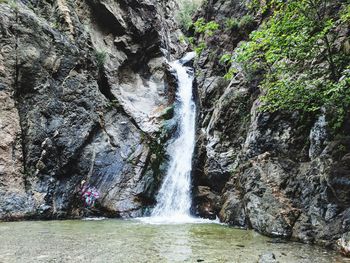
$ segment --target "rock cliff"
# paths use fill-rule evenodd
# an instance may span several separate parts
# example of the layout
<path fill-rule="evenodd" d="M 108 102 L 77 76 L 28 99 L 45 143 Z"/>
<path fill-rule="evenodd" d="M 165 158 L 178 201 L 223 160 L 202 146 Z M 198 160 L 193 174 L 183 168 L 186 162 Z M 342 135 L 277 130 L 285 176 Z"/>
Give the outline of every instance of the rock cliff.
<path fill-rule="evenodd" d="M 345 123 L 342 136 L 334 137 L 331 133 L 324 115 L 313 115 L 303 116 L 297 112 L 293 113 L 276 112 L 272 114 L 258 111 L 260 92 L 258 87 L 261 77 L 257 76 L 248 77 L 241 71 L 230 81 L 224 79 L 225 69 L 218 62 L 225 52 L 234 52 L 240 41 L 247 40 L 249 33 L 260 25 L 264 18 L 259 12 L 251 22 L 229 29 L 223 27 L 205 40 L 208 48 L 204 49 L 197 61 L 196 65 L 200 114 L 198 118 L 198 138 L 194 172 L 194 200 L 193 209 L 198 215 L 211 218 L 219 217 L 221 221 L 236 226 L 252 228 L 263 234 L 276 237 L 285 237 L 303 241 L 334 245 L 339 238 L 350 230 L 350 180 L 350 153 L 349 122 Z M 223 26 L 229 18 L 239 21 L 250 12 L 247 7 L 248 1 L 215 1 L 209 1 L 197 17 L 204 17 L 207 21 L 214 20 Z M 344 29 L 348 36 L 350 28 Z"/>
<path fill-rule="evenodd" d="M 166 61 L 180 57 L 187 47 L 177 41 L 182 35 L 173 19 L 177 6 L 175 1 L 137 0 L 84 0 L 80 1 L 58 0 L 1 0 L 0 6 L 0 219 L 47 218 L 79 217 L 92 214 L 125 217 L 141 216 L 153 205 L 166 163 L 164 145 L 169 135 L 172 107 L 175 97 L 175 83 Z M 350 225 L 350 118 L 345 122 L 341 136 L 333 136 L 324 115 L 279 112 L 269 113 L 259 111 L 261 75 L 247 77 L 242 70 L 230 81 L 224 79 L 225 68 L 217 62 L 222 54 L 234 51 L 242 40 L 247 40 L 250 32 L 258 27 L 265 20 L 264 14 L 255 13 L 252 20 L 214 34 L 205 40 L 210 48 L 204 49 L 195 64 L 197 88 L 196 97 L 198 106 L 196 150 L 193 173 L 193 213 L 203 217 L 215 218 L 232 225 L 255 229 L 262 234 L 330 245 L 348 240 Z M 241 19 L 248 14 L 247 1 L 229 0 L 209 0 L 197 16 L 224 24 L 230 19 Z M 78 192 L 83 179 L 96 188 L 102 196 L 94 209 L 85 209 Z M 349 35 L 349 28 L 343 28 L 340 47 Z"/>
<path fill-rule="evenodd" d="M 172 1 L 126 0 L 118 1 L 102 0 L 70 1 L 66 0 L 46 1 L 27 0 L 19 1 L 9 1 L 0 2 L 0 138 L 0 219 L 79 217 L 90 213 L 126 217 L 142 215 L 143 210 L 154 203 L 154 196 L 159 184 L 164 157 L 163 146 L 166 134 L 163 128 L 163 120 L 169 117 L 169 108 L 174 100 L 175 86 L 166 61 L 180 55 L 183 49 L 177 40 L 180 33 L 173 20 L 176 3 Z M 85 210 L 77 192 L 82 179 L 98 189 L 101 195 L 97 206 L 91 211 Z"/>

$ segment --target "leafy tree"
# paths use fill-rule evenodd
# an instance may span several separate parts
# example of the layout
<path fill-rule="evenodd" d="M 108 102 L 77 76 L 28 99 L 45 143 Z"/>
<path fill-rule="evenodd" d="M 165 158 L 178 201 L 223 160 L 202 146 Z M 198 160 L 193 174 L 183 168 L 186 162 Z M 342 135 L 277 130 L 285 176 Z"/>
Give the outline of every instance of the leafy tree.
<path fill-rule="evenodd" d="M 348 25 L 350 18 L 350 12 L 348 0 L 341 4 L 337 1 L 325 0 L 291 0 L 287 1 L 274 1 L 274 7 L 273 14 L 258 30 L 251 33 L 249 41 L 241 45 L 233 56 L 224 55 L 221 62 L 230 63 L 235 62 L 241 64 L 247 75 L 263 74 L 263 80 L 261 86 L 263 93 L 261 110 L 266 111 L 287 110 L 292 111 L 299 110 L 305 112 L 315 112 L 325 107 L 335 128 L 340 127 L 347 111 L 350 107 L 350 83 L 349 50 L 343 47 L 339 37 L 340 28 Z M 230 78 L 234 76 L 235 70 L 231 69 L 226 77 Z"/>

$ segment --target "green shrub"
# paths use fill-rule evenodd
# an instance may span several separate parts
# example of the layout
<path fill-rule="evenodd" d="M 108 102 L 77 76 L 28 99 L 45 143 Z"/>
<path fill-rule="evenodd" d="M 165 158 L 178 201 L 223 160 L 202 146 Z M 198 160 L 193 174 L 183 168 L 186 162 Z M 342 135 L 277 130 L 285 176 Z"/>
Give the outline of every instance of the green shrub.
<path fill-rule="evenodd" d="M 193 50 L 196 52 L 197 56 L 199 56 L 207 46 L 205 37 L 209 36 L 213 36 L 214 32 L 218 30 L 219 28 L 219 24 L 214 21 L 205 22 L 204 18 L 200 18 L 195 22 L 194 21 L 193 25 L 195 32 L 198 36 L 198 38 L 203 37 L 204 40 L 199 41 L 195 43 L 194 37 L 190 37 L 186 38 L 187 41 Z"/>
<path fill-rule="evenodd" d="M 350 4 L 348 5 L 343 6 L 343 9 L 341 11 L 341 19 L 343 22 L 347 22 L 350 21 Z"/>
<path fill-rule="evenodd" d="M 346 14 L 350 4 L 343 4 L 342 14 L 335 12 L 331 13 L 321 12 L 326 7 L 323 0 L 290 0 L 278 6 L 270 19 L 257 30 L 251 33 L 250 40 L 239 47 L 233 61 L 241 64 L 246 74 L 254 74 L 261 71 L 264 78 L 260 85 L 263 91 L 261 111 L 273 111 L 280 110 L 310 112 L 320 111 L 321 107 L 325 107 L 330 121 L 334 128 L 339 128 L 350 107 L 350 58 L 346 51 L 335 48 L 339 45 L 336 30 L 340 23 L 347 23 Z M 250 23 L 251 19 L 245 18 L 245 25 Z"/>
<path fill-rule="evenodd" d="M 11 8 L 17 10 L 18 8 L 18 6 L 16 0 L 0 0 L 0 4 L 9 4 Z"/>
<path fill-rule="evenodd" d="M 212 36 L 213 35 L 215 31 L 219 29 L 219 24 L 214 21 L 205 22 L 204 18 L 200 18 L 193 24 L 196 33 L 203 34 L 208 36 Z"/>
<path fill-rule="evenodd" d="M 254 28 L 255 22 L 253 16 L 249 15 L 246 15 L 242 17 L 239 21 L 239 28 L 246 29 L 250 29 Z"/>
<path fill-rule="evenodd" d="M 238 71 L 235 67 L 232 66 L 233 61 L 234 62 L 232 54 L 223 54 L 220 59 L 219 62 L 220 64 L 224 66 L 225 69 L 225 73 L 224 78 L 227 80 L 231 80 L 235 75 Z"/>
<path fill-rule="evenodd" d="M 207 48 L 207 46 L 205 42 L 199 42 L 199 43 L 198 45 L 194 47 L 194 50 L 196 53 L 198 57 L 203 51 L 203 50 Z"/>
<path fill-rule="evenodd" d="M 246 2 L 246 6 L 249 10 L 255 14 L 259 13 L 264 15 L 265 13 L 266 15 L 267 11 L 276 9 L 277 8 L 286 1 L 284 0 L 263 0 L 265 1 L 257 0 L 250 0 Z"/>
<path fill-rule="evenodd" d="M 183 29 L 188 30 L 189 28 L 192 24 L 192 18 L 194 14 L 198 9 L 200 5 L 201 1 L 195 0 L 182 0 L 179 2 L 179 6 L 180 8 L 176 16 L 176 19 L 179 24 Z"/>
<path fill-rule="evenodd" d="M 107 58 L 107 52 L 103 50 L 102 51 L 100 50 L 101 51 L 96 51 L 95 55 L 97 63 L 98 68 L 103 68 Z"/>
<path fill-rule="evenodd" d="M 239 27 L 239 23 L 238 19 L 234 18 L 228 18 L 225 22 L 225 26 L 227 30 L 237 30 Z"/>

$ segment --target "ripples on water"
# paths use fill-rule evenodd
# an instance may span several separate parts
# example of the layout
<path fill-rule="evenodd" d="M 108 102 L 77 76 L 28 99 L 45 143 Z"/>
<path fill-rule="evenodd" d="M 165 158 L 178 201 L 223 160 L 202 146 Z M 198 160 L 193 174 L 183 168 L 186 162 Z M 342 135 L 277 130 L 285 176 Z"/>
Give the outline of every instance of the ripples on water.
<path fill-rule="evenodd" d="M 314 262 L 320 263 L 339 262 L 350 262 L 335 253 L 318 247 L 295 243 L 272 243 L 271 239 L 262 236 L 252 231 L 241 230 L 218 224 L 210 224 L 203 222 L 199 224 L 150 224 L 137 220 L 109 220 L 33 221 L 0 223 L 0 262 L 10 263 L 15 262 L 195 262 L 205 260 L 201 262 L 257 262 L 258 256 L 263 253 L 269 251 L 274 252 L 280 263 L 287 262 L 309 263 Z"/>

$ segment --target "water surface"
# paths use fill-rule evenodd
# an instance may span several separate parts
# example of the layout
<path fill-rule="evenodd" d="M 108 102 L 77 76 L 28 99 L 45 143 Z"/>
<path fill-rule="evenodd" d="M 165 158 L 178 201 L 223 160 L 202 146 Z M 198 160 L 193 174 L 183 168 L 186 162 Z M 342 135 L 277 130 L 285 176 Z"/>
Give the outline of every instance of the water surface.
<path fill-rule="evenodd" d="M 262 236 L 252 231 L 247 231 L 216 224 L 180 224 L 158 225 L 148 224 L 134 220 L 114 220 L 110 219 L 98 221 L 69 220 L 65 221 L 32 221 L 0 223 L 0 262 L 10 263 L 15 262 L 245 262 L 256 262 L 260 254 L 269 251 L 274 252 L 280 262 L 294 262 L 303 263 L 316 262 L 320 263 L 341 262 L 350 262 L 333 252 L 314 246 L 296 243 L 272 243 L 271 239 Z"/>

